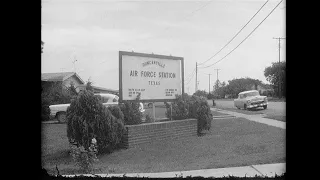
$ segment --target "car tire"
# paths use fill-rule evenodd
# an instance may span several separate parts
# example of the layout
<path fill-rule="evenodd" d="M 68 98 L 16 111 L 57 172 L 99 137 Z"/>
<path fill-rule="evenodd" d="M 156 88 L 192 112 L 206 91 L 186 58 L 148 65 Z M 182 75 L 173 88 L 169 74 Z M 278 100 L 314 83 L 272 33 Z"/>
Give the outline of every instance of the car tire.
<path fill-rule="evenodd" d="M 248 105 L 244 104 L 244 110 L 247 110 L 247 106 Z"/>
<path fill-rule="evenodd" d="M 263 109 L 267 109 L 267 105 L 265 105 L 264 104 Z"/>
<path fill-rule="evenodd" d="M 66 118 L 66 113 L 64 112 L 59 112 L 57 115 L 57 119 L 59 123 L 66 123 L 67 119 Z"/>

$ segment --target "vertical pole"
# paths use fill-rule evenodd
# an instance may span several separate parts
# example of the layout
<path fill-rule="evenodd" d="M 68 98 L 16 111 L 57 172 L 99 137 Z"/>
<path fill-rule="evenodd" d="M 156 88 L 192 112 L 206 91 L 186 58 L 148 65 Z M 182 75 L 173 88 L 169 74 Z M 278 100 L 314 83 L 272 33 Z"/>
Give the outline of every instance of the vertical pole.
<path fill-rule="evenodd" d="M 197 82 L 198 84 L 197 77 L 197 61 L 196 64 L 196 80 L 195 84 L 196 82 L 195 87 L 195 93 L 197 90 Z"/>
<path fill-rule="evenodd" d="M 281 87 L 280 89 L 281 82 L 280 84 L 281 78 L 281 74 L 280 59 L 280 37 L 279 39 L 279 76 L 278 85 L 279 97 L 280 100 L 281 96 Z"/>
<path fill-rule="evenodd" d="M 277 37 L 279 38 L 272 38 L 274 39 L 278 39 L 279 43 L 278 41 L 279 45 L 278 44 L 279 49 L 279 63 L 278 78 L 279 76 L 278 83 L 278 96 L 280 99 L 281 96 L 281 92 L 280 94 L 281 88 L 280 89 L 281 84 L 280 81 L 281 83 L 281 73 L 280 60 L 281 56 L 280 58 L 280 40 L 283 39 L 287 39 L 285 38 Z"/>
<path fill-rule="evenodd" d="M 212 74 L 209 74 L 209 95 L 210 93 L 210 75 Z"/>
<path fill-rule="evenodd" d="M 172 103 L 170 103 L 170 110 L 171 116 L 170 114 L 170 119 L 172 122 Z"/>
<path fill-rule="evenodd" d="M 156 119 L 155 112 L 155 105 L 156 104 L 152 103 L 153 109 L 153 115 L 154 123 Z"/>

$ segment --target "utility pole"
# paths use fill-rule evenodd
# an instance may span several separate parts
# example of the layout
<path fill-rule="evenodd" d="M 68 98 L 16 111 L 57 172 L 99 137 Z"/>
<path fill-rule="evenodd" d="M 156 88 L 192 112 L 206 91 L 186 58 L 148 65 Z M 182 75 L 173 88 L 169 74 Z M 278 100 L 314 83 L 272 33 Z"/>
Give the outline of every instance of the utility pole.
<path fill-rule="evenodd" d="M 281 88 L 280 89 L 281 82 L 280 84 L 281 80 L 281 74 L 280 59 L 280 40 L 283 39 L 287 39 L 285 38 L 277 37 L 279 38 L 272 38 L 274 39 L 278 39 L 279 43 L 279 68 L 278 72 L 279 70 L 278 74 L 279 72 L 278 88 L 278 95 L 280 99 L 281 97 L 281 92 L 280 94 Z"/>
<path fill-rule="evenodd" d="M 209 95 L 210 93 L 210 75 L 212 74 L 208 74 L 209 76 Z"/>
<path fill-rule="evenodd" d="M 218 80 L 218 71 L 221 69 L 215 69 L 217 72 L 217 82 Z"/>
<path fill-rule="evenodd" d="M 196 93 L 198 87 L 197 84 L 198 86 L 197 75 L 197 66 L 198 68 L 197 63 L 196 61 L 196 77 L 195 90 Z"/>
<path fill-rule="evenodd" d="M 215 69 L 217 72 L 217 87 L 215 88 L 218 88 L 218 79 L 219 81 L 218 76 L 218 71 L 221 69 Z"/>

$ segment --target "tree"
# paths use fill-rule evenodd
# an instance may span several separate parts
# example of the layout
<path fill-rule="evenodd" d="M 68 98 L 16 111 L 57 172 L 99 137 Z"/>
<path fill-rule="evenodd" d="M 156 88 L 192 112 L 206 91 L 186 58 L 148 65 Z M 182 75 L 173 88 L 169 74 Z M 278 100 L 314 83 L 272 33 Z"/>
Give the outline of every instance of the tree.
<path fill-rule="evenodd" d="M 226 90 L 225 86 L 226 88 L 226 84 L 225 82 L 219 83 L 221 82 L 217 80 L 215 85 L 214 88 L 215 89 L 213 93 L 214 98 L 224 98 L 226 93 L 225 88 Z"/>
<path fill-rule="evenodd" d="M 228 85 L 224 87 L 224 93 L 227 94 L 231 95 L 232 98 L 238 97 L 237 96 L 240 92 L 250 90 L 254 87 L 255 89 L 258 85 L 262 85 L 263 84 L 260 80 L 256 79 L 249 78 L 247 77 L 248 78 L 243 78 L 230 80 L 228 81 Z"/>
<path fill-rule="evenodd" d="M 201 97 L 207 97 L 208 95 L 208 93 L 206 91 L 202 90 L 197 90 L 193 95 Z"/>
<path fill-rule="evenodd" d="M 92 86 L 93 82 L 89 79 L 91 78 L 89 78 L 86 84 L 86 90 L 89 91 L 94 92 L 94 90 Z"/>
<path fill-rule="evenodd" d="M 218 80 L 216 80 L 214 87 L 214 91 L 218 89 L 221 85 L 220 81 Z"/>
<path fill-rule="evenodd" d="M 279 81 L 280 83 L 280 96 L 286 96 L 286 62 L 280 62 L 280 65 L 278 62 L 274 62 L 271 66 L 266 67 L 264 71 L 264 76 L 265 76 L 267 81 L 269 81 L 272 85 L 277 95 L 278 94 L 279 96 Z"/>
<path fill-rule="evenodd" d="M 78 95 L 78 92 L 77 92 L 73 82 L 71 82 L 70 85 L 70 87 L 68 87 L 68 90 L 71 96 L 73 97 Z"/>

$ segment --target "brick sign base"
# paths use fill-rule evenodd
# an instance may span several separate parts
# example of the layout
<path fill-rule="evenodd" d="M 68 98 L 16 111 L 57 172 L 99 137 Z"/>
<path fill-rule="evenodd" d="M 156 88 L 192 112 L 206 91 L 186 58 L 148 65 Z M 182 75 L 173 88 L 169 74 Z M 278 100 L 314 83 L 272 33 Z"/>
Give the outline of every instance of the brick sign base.
<path fill-rule="evenodd" d="M 143 124 L 137 125 L 126 125 L 127 132 L 125 135 L 123 147 L 127 148 L 135 147 L 137 146 L 157 141 L 168 140 L 175 140 L 189 137 L 193 136 L 197 136 L 197 119 L 187 119 L 185 120 L 178 120 L 162 122 L 150 123 Z"/>

